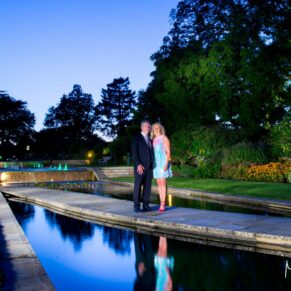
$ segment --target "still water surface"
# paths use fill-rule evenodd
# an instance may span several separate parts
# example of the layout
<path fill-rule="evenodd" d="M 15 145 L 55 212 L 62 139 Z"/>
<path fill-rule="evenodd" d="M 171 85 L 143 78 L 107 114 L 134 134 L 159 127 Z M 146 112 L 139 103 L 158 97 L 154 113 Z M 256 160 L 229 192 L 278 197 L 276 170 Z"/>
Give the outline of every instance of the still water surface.
<path fill-rule="evenodd" d="M 33 248 L 57 290 L 216 290 L 291 290 L 291 271 L 286 270 L 286 261 L 291 267 L 291 260 L 282 257 L 197 244 L 141 234 L 132 231 L 105 226 L 66 217 L 33 205 L 10 201 L 9 203 Z"/>

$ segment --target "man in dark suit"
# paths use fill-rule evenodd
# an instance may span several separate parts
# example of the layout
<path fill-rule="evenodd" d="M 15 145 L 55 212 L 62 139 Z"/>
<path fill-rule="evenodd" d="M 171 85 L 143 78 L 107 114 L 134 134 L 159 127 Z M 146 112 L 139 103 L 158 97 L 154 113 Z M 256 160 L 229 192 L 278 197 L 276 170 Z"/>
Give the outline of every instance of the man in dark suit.
<path fill-rule="evenodd" d="M 131 148 L 132 157 L 134 164 L 134 173 L 135 177 L 134 186 L 134 192 L 133 196 L 134 204 L 134 211 L 137 212 L 141 211 L 140 206 L 140 202 L 141 198 L 140 196 L 141 192 L 141 188 L 143 185 L 143 196 L 142 194 L 143 211 L 150 211 L 151 209 L 149 205 L 150 201 L 152 179 L 153 175 L 153 171 L 154 155 L 152 141 L 150 140 L 149 133 L 151 129 L 151 125 L 150 122 L 145 120 L 141 122 L 141 132 L 134 137 L 132 141 Z"/>
<path fill-rule="evenodd" d="M 148 235 L 135 232 L 134 235 L 135 259 L 136 258 L 135 264 L 136 276 L 137 274 L 134 284 L 134 290 L 143 291 L 152 291 L 156 290 L 155 286 L 156 280 L 155 271 L 154 258 L 154 254 L 151 237 Z"/>

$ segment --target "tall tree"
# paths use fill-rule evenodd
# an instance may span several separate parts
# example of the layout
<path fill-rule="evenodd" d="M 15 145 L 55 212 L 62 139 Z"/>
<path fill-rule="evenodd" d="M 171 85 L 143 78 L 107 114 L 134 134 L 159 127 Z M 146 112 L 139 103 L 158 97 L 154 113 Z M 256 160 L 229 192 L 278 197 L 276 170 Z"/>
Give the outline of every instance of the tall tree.
<path fill-rule="evenodd" d="M 12 148 L 18 145 L 21 139 L 25 138 L 29 138 L 33 132 L 33 128 L 35 124 L 35 118 L 34 114 L 30 112 L 27 108 L 27 103 L 23 101 L 15 99 L 11 97 L 6 93 L 4 91 L 0 91 L 0 147 L 2 154 L 7 155 L 13 152 Z"/>
<path fill-rule="evenodd" d="M 164 39 L 163 44 L 158 52 L 152 56 L 153 60 L 157 61 L 162 58 L 169 57 L 172 52 L 178 49 L 189 47 L 193 42 L 197 41 L 201 42 L 203 48 L 207 49 L 215 42 L 224 40 L 227 36 L 235 33 L 239 38 L 245 47 L 246 42 L 256 50 L 258 49 L 254 43 L 255 38 L 263 44 L 268 44 L 279 41 L 283 45 L 287 44 L 289 37 L 290 17 L 289 0 L 268 0 L 264 1 L 234 0 L 229 1 L 209 0 L 183 0 L 178 3 L 177 8 L 172 10 L 170 15 L 172 27 L 168 34 Z"/>
<path fill-rule="evenodd" d="M 202 95 L 199 88 L 200 84 L 198 74 L 200 59 L 203 54 L 198 43 L 196 48 L 187 48 L 172 54 L 171 57 L 162 60 L 157 67 L 154 82 L 154 87 L 151 92 L 154 96 L 150 99 L 155 100 L 156 98 L 164 110 L 163 121 L 168 129 L 168 131 L 174 131 L 183 128 L 189 124 L 202 124 L 206 125 L 215 121 L 215 117 L 209 103 L 209 96 Z"/>
<path fill-rule="evenodd" d="M 67 95 L 63 95 L 61 99 L 59 104 L 55 107 L 54 106 L 50 107 L 46 116 L 44 123 L 45 126 L 49 128 L 53 128 L 61 130 L 66 138 L 70 140 L 85 140 L 89 138 L 93 133 L 96 128 L 96 118 L 94 108 L 94 102 L 91 94 L 84 93 L 80 85 L 74 85 L 72 91 Z"/>
<path fill-rule="evenodd" d="M 161 48 L 152 58 L 156 66 L 155 81 L 153 90 L 154 98 L 166 107 L 167 126 L 176 129 L 190 123 L 198 123 L 205 125 L 216 123 L 225 124 L 243 131 L 246 137 L 251 139 L 260 137 L 267 127 L 281 120 L 290 104 L 290 86 L 287 82 L 287 77 L 290 71 L 290 46 L 289 41 L 290 29 L 290 11 L 287 0 L 267 1 L 228 1 L 184 0 L 179 3 L 177 9 L 172 11 L 172 21 L 173 25 Z"/>
<path fill-rule="evenodd" d="M 96 107 L 96 115 L 99 119 L 98 121 L 101 131 L 106 135 L 111 137 L 120 136 L 124 135 L 128 126 L 130 125 L 133 116 L 133 112 L 136 104 L 135 96 L 135 92 L 129 89 L 129 78 L 121 78 L 114 79 L 112 83 L 107 84 L 107 89 L 102 89 L 101 96 L 101 100 Z"/>
<path fill-rule="evenodd" d="M 145 90 L 141 90 L 138 92 L 137 101 L 137 107 L 134 113 L 134 123 L 140 130 L 140 122 L 145 119 L 150 121 L 152 122 L 161 121 L 159 122 L 164 122 L 165 116 L 165 109 L 163 104 L 162 104 L 156 99 L 153 91 L 155 79 L 147 86 L 149 87 Z"/>

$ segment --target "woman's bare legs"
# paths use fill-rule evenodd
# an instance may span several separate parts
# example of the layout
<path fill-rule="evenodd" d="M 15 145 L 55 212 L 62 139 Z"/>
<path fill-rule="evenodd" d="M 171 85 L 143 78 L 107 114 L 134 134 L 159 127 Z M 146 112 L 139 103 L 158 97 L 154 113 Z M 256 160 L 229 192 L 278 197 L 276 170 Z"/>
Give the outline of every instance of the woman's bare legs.
<path fill-rule="evenodd" d="M 159 246 L 157 255 L 161 257 L 167 257 L 167 238 L 165 237 L 160 237 L 159 240 Z"/>
<path fill-rule="evenodd" d="M 159 246 L 157 255 L 160 257 L 168 259 L 167 258 L 167 238 L 165 237 L 160 237 L 159 242 Z M 169 267 L 167 265 L 166 269 L 167 275 L 167 279 L 166 283 L 163 287 L 164 289 L 162 290 L 171 291 L 173 287 L 173 282 L 171 276 Z"/>
<path fill-rule="evenodd" d="M 163 211 L 165 210 L 166 193 L 166 179 L 164 178 L 161 178 L 157 179 L 158 190 L 160 199 L 160 210 Z"/>

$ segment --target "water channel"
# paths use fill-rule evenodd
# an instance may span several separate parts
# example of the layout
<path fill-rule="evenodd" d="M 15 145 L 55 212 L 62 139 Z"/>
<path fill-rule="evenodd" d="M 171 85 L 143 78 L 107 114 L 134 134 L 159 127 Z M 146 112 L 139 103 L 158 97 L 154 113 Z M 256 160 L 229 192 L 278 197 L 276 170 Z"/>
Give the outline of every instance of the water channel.
<path fill-rule="evenodd" d="M 9 201 L 10 206 L 33 248 L 57 290 L 291 290 L 291 272 L 288 268 L 291 264 L 291 259 L 273 255 L 250 252 L 236 249 L 230 249 L 175 240 L 164 237 L 152 236 L 127 230 L 92 223 L 63 216 L 37 206 L 13 201 Z"/>

